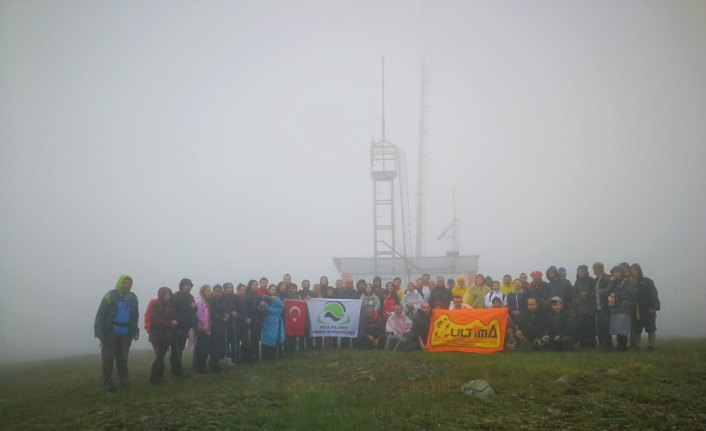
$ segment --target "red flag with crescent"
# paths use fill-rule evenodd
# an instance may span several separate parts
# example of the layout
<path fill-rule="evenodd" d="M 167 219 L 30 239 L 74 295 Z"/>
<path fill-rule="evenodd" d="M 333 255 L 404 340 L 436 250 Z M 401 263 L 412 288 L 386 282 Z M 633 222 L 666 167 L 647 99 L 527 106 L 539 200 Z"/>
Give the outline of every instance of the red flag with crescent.
<path fill-rule="evenodd" d="M 304 336 L 306 327 L 307 315 L 307 305 L 305 300 L 285 300 L 285 314 L 284 318 L 285 324 L 285 332 L 286 336 Z"/>

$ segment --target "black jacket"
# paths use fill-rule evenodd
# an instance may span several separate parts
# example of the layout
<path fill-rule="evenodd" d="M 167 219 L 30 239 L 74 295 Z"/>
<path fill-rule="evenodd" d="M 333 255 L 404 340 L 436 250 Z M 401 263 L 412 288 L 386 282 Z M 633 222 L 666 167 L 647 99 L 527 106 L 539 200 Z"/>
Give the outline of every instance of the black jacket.
<path fill-rule="evenodd" d="M 177 329 L 181 332 L 187 332 L 194 327 L 195 310 L 191 308 L 191 304 L 195 302 L 194 297 L 189 293 L 180 290 L 173 295 L 172 302 L 176 311 Z"/>

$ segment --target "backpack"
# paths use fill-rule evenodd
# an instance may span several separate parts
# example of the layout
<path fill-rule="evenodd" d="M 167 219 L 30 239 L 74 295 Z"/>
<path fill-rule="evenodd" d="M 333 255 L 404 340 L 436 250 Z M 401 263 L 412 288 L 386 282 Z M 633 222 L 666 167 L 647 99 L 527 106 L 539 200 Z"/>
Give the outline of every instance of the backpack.
<path fill-rule="evenodd" d="M 150 299 L 144 315 L 144 325 L 145 331 L 149 334 L 151 327 L 151 315 L 153 306 L 154 306 L 158 303 L 158 299 Z"/>

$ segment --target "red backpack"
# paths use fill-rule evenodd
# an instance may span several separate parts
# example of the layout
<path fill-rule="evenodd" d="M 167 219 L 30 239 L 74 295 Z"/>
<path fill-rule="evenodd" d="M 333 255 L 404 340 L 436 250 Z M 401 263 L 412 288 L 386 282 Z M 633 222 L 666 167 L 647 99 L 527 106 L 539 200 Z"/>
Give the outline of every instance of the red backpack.
<path fill-rule="evenodd" d="M 144 317 L 144 325 L 145 331 L 149 334 L 151 327 L 151 315 L 153 306 L 157 304 L 158 300 L 159 299 L 150 299 L 150 300 L 146 309 Z"/>

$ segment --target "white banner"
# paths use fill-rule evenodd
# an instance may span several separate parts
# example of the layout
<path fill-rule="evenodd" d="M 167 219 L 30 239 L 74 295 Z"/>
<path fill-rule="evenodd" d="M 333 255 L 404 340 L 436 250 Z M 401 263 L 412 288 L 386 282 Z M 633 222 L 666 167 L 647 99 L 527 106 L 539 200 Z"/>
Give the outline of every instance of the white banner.
<path fill-rule="evenodd" d="M 358 332 L 359 320 L 362 301 L 358 299 L 320 299 L 316 298 L 307 300 L 307 304 L 310 323 L 310 335 L 314 337 L 358 337 Z"/>

